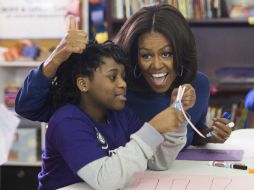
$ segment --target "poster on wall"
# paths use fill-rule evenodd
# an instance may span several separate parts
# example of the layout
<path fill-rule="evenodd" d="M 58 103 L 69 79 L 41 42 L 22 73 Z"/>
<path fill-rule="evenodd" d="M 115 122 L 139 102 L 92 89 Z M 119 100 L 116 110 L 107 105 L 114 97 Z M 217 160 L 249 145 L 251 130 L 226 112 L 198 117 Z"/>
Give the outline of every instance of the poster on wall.
<path fill-rule="evenodd" d="M 73 14 L 80 17 L 80 0 L 8 0 L 0 0 L 0 39 L 49 39 L 62 38 L 66 31 L 66 16 L 69 14 Z"/>

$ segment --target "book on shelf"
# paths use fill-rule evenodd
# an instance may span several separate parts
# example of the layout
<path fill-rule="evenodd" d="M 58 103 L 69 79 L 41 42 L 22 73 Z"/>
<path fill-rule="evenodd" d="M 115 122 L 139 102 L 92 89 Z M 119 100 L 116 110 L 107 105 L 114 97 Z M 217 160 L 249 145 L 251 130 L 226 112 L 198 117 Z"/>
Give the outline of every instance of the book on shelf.
<path fill-rule="evenodd" d="M 130 0 L 125 0 L 125 18 L 129 18 L 131 14 L 131 5 L 130 2 L 131 4 Z"/>
<path fill-rule="evenodd" d="M 10 150 L 8 160 L 10 161 L 29 162 L 36 162 L 41 157 L 37 157 L 41 154 L 40 147 L 40 139 L 38 138 L 40 134 L 39 131 L 41 130 L 38 128 L 18 128 L 14 139 L 13 144 Z"/>
<path fill-rule="evenodd" d="M 21 85 L 19 84 L 13 83 L 10 83 L 6 84 L 4 91 L 4 102 L 7 107 L 11 109 L 13 109 L 15 104 L 15 100 L 19 90 L 21 87 Z"/>
<path fill-rule="evenodd" d="M 230 16 L 230 17 L 234 18 L 249 17 L 253 17 L 254 15 L 254 1 L 252 0 L 236 0 L 232 1 L 229 1 L 230 4 L 231 2 Z"/>
<path fill-rule="evenodd" d="M 19 119 L 20 117 L 20 122 L 16 131 L 14 140 L 13 140 L 8 159 L 9 161 L 24 162 L 35 162 L 39 160 L 40 160 L 42 151 L 42 141 L 41 130 L 42 130 L 40 122 L 32 121 L 28 119 L 22 117 L 18 115 Z"/>
<path fill-rule="evenodd" d="M 216 106 L 209 106 L 207 115 L 206 119 L 206 123 L 208 127 L 211 127 L 213 122 L 213 118 L 220 118 L 224 115 L 222 114 L 227 111 L 231 113 L 231 118 L 229 119 L 235 123 L 233 130 L 249 128 L 254 128 L 254 112 L 245 108 L 244 105 L 243 100 L 241 100 L 237 103 L 232 103 L 230 107 Z"/>
<path fill-rule="evenodd" d="M 112 11 L 113 17 L 113 18 L 120 19 L 124 19 L 125 17 L 125 11 L 124 9 L 125 5 L 124 0 L 114 0 L 112 1 L 113 7 L 112 6 L 113 10 L 113 13 Z"/>
<path fill-rule="evenodd" d="M 228 1 L 224 0 L 170 0 L 113 0 L 112 3 L 113 14 L 113 18 L 120 19 L 127 18 L 129 17 L 137 11 L 144 6 L 145 6 L 158 3 L 166 3 L 171 5 L 177 8 L 183 14 L 185 18 L 190 19 L 195 19 L 216 18 L 227 17 L 229 16 L 228 11 L 230 8 L 228 5 Z"/>

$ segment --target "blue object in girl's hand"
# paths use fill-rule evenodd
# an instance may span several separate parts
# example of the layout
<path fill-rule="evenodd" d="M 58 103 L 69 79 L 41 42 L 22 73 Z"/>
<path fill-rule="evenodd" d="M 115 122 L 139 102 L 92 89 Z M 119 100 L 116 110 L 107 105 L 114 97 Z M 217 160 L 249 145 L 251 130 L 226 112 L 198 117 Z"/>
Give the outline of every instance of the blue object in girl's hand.
<path fill-rule="evenodd" d="M 231 114 L 228 112 L 226 112 L 223 117 L 223 118 L 230 119 L 231 118 Z"/>

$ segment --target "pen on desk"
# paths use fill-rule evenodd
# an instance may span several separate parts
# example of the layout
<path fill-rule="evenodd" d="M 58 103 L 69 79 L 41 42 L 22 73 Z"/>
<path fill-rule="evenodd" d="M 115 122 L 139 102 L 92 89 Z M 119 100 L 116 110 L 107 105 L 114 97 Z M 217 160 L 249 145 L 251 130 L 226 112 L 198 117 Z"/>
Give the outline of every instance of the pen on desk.
<path fill-rule="evenodd" d="M 209 164 L 211 166 L 222 167 L 227 168 L 238 169 L 242 170 L 246 170 L 249 168 L 245 165 L 240 163 L 230 163 L 223 161 L 222 162 L 218 161 L 210 161 Z"/>
<path fill-rule="evenodd" d="M 231 115 L 229 112 L 226 112 L 223 117 L 223 118 L 228 119 L 230 119 Z M 207 136 L 205 137 L 209 137 L 208 138 L 212 136 L 214 133 L 215 132 L 211 131 L 205 135 Z M 227 126 L 231 128 L 235 127 L 234 126 L 234 122 L 231 122 L 226 125 Z"/>

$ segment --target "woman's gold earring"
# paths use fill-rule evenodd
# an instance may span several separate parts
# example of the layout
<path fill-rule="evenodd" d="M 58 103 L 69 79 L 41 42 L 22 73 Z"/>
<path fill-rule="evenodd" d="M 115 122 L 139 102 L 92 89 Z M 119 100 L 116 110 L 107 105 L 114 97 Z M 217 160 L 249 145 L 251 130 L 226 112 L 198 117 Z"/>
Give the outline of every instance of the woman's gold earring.
<path fill-rule="evenodd" d="M 82 91 L 82 92 L 86 92 L 87 90 L 87 88 L 83 88 Z"/>

